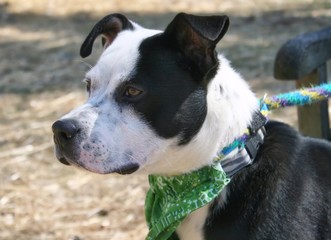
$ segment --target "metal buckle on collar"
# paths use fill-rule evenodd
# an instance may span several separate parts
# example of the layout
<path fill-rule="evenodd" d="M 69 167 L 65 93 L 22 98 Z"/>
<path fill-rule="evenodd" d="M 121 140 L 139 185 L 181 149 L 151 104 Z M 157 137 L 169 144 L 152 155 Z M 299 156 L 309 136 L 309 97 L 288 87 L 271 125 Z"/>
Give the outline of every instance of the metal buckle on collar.
<path fill-rule="evenodd" d="M 259 129 L 263 128 L 267 121 L 266 117 L 259 111 L 255 112 L 255 113 L 253 117 L 253 121 L 252 121 L 250 126 L 248 127 L 251 133 L 256 133 Z"/>
<path fill-rule="evenodd" d="M 257 154 L 257 152 L 259 148 L 263 143 L 264 137 L 266 133 L 264 126 L 266 124 L 267 120 L 262 114 L 261 112 L 256 112 L 254 116 L 253 115 L 253 120 L 249 128 L 250 132 L 251 133 L 249 138 L 245 143 L 245 147 L 251 159 L 254 160 Z"/>
<path fill-rule="evenodd" d="M 253 160 L 255 159 L 259 148 L 263 143 L 265 132 L 266 134 L 264 127 L 262 127 L 261 129 L 254 134 L 247 140 L 245 144 L 245 148 L 251 159 Z"/>

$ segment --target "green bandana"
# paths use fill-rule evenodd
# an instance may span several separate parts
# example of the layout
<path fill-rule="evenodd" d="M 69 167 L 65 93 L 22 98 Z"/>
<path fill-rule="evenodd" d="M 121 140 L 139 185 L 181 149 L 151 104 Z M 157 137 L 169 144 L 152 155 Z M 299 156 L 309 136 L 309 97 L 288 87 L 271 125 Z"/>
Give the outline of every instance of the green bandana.
<path fill-rule="evenodd" d="M 184 219 L 187 216 L 194 211 L 204 206 L 217 197 L 224 187 L 228 184 L 230 180 L 226 175 L 219 162 L 211 166 L 205 167 L 190 173 L 177 176 L 166 176 L 150 175 L 149 177 L 150 189 L 147 194 L 145 204 L 145 211 L 147 223 L 149 228 L 149 233 L 145 240 L 158 240 L 177 239 L 173 233 Z"/>

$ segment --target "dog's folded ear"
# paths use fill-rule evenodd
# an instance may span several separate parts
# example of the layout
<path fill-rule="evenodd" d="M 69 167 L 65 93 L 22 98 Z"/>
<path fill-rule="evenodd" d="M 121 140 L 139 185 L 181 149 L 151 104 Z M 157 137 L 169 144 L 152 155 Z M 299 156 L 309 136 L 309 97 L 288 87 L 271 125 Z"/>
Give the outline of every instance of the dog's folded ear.
<path fill-rule="evenodd" d="M 106 16 L 98 22 L 96 24 L 86 38 L 82 45 L 80 49 L 80 55 L 84 58 L 90 55 L 92 51 L 93 44 L 96 38 L 100 35 L 102 35 L 102 44 L 105 50 L 113 41 L 116 37 L 119 32 L 130 29 L 131 30 L 134 28 L 130 21 L 124 16 L 120 14 L 111 14 Z"/>
<path fill-rule="evenodd" d="M 178 13 L 163 33 L 171 39 L 175 41 L 175 44 L 184 54 L 197 63 L 197 65 L 203 72 L 207 72 L 217 64 L 217 59 L 215 49 L 218 42 L 220 41 L 227 31 L 229 26 L 229 18 L 226 16 L 198 16 L 182 13 Z"/>

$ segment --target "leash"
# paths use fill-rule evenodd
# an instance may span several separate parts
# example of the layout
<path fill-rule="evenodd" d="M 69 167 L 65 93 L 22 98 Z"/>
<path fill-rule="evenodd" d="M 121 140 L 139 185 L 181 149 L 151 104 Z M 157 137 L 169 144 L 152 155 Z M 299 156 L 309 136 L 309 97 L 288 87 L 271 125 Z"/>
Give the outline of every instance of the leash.
<path fill-rule="evenodd" d="M 266 95 L 260 99 L 260 111 L 263 116 L 267 118 L 270 112 L 273 110 L 286 107 L 295 106 L 300 106 L 307 105 L 321 101 L 327 99 L 331 97 L 331 84 L 323 84 L 318 86 L 310 88 L 306 88 L 286 93 L 279 94 L 274 96 L 268 97 Z M 215 159 L 216 161 L 220 161 L 227 155 L 235 149 L 245 144 L 251 133 L 258 130 L 260 127 L 266 123 L 261 117 L 257 119 L 253 119 L 254 126 L 247 129 L 245 131 L 240 137 L 236 139 L 229 145 L 219 151 Z"/>
<path fill-rule="evenodd" d="M 273 110 L 290 106 L 305 105 L 325 100 L 331 97 L 331 84 L 324 84 L 319 86 L 294 91 L 260 99 L 260 112 L 255 113 L 251 124 L 240 137 L 236 139 L 229 145 L 219 150 L 213 160 L 213 164 L 202 168 L 192 172 L 176 176 L 171 176 L 149 175 L 150 188 L 147 194 L 145 204 L 145 211 L 146 219 L 149 230 L 146 240 L 179 240 L 175 232 L 180 223 L 192 212 L 206 205 L 215 199 L 229 182 L 231 177 L 244 168 L 252 164 L 256 156 L 259 147 L 263 142 L 265 133 L 264 126 L 266 124 L 268 114 Z M 231 157 L 227 157 L 231 152 Z"/>
<path fill-rule="evenodd" d="M 261 113 L 265 116 L 267 116 L 271 110 L 292 106 L 300 106 L 310 104 L 324 100 L 325 100 L 331 97 L 331 84 L 323 84 L 318 86 L 310 88 L 305 88 L 291 92 L 280 94 L 275 96 L 267 97 L 266 96 L 260 100 L 261 104 Z"/>

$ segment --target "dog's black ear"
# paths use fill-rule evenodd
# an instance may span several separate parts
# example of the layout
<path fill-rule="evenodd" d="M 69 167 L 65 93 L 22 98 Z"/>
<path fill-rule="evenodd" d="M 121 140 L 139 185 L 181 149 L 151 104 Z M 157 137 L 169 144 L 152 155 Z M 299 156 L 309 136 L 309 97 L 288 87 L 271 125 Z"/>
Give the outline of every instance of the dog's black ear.
<path fill-rule="evenodd" d="M 84 58 L 90 55 L 92 51 L 93 44 L 95 40 L 98 36 L 102 34 L 102 44 L 104 48 L 107 48 L 113 41 L 116 38 L 117 34 L 123 30 L 134 29 L 134 28 L 130 21 L 124 16 L 120 14 L 111 14 L 106 16 L 98 22 L 96 24 L 91 31 L 83 43 L 80 49 L 80 55 Z"/>
<path fill-rule="evenodd" d="M 205 73 L 217 65 L 217 58 L 215 50 L 216 44 L 220 41 L 227 31 L 229 26 L 229 18 L 226 16 L 198 16 L 182 13 L 178 13 L 165 30 L 164 34 L 174 41 L 175 39 L 175 43 L 184 54 L 194 61 L 201 70 Z"/>

